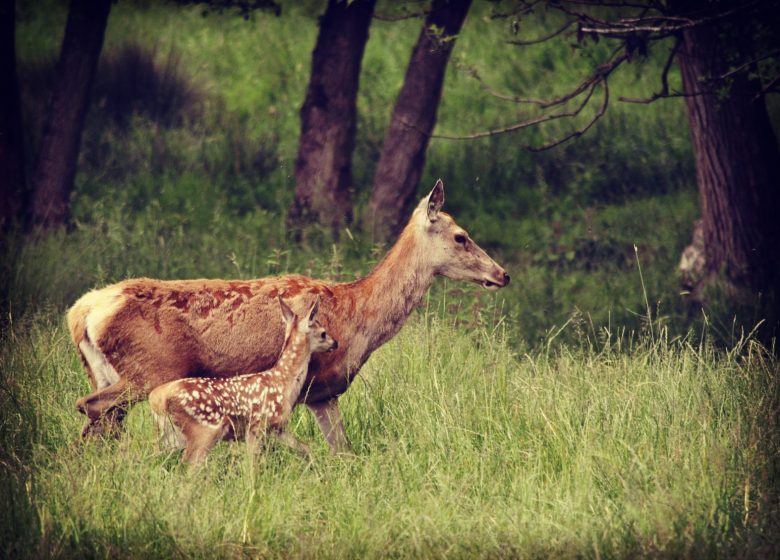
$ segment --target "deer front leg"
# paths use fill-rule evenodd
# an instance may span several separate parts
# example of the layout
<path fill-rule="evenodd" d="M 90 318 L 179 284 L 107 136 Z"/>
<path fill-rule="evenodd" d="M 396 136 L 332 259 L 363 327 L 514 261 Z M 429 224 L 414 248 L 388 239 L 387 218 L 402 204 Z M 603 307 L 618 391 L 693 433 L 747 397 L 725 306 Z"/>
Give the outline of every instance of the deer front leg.
<path fill-rule="evenodd" d="M 307 405 L 314 414 L 319 426 L 329 445 L 334 453 L 347 453 L 351 452 L 351 446 L 346 434 L 343 424 L 338 406 L 338 400 L 335 398 L 324 402 Z"/>

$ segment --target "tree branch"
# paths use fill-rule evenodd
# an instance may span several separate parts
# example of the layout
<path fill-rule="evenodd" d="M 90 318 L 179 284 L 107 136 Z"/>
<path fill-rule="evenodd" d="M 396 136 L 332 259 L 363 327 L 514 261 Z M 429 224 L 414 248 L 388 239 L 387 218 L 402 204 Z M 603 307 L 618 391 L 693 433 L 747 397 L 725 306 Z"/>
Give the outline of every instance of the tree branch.
<path fill-rule="evenodd" d="M 662 85 L 661 90 L 646 98 L 631 98 L 622 96 L 617 99 L 622 102 L 644 104 L 649 104 L 661 98 L 665 98 L 670 97 L 669 90 L 668 75 L 673 63 L 676 54 L 682 41 L 678 37 L 670 51 L 669 55 L 664 66 L 661 77 Z"/>
<path fill-rule="evenodd" d="M 748 67 L 761 61 L 776 55 L 780 53 L 780 49 L 773 49 L 769 51 L 744 62 L 735 68 L 725 73 L 717 78 L 718 80 L 722 80 L 727 78 L 733 75 L 738 73 Z"/>
<path fill-rule="evenodd" d="M 533 104 L 538 106 L 543 109 L 563 104 L 578 96 L 595 83 L 608 76 L 613 71 L 623 62 L 628 59 L 628 55 L 624 53 L 616 58 L 614 57 L 622 50 L 622 46 L 613 51 L 608 60 L 597 67 L 595 71 L 571 91 L 554 99 L 526 98 L 504 94 L 497 91 L 483 80 L 475 68 L 468 69 L 468 74 L 477 79 L 484 90 L 495 97 L 503 100 L 521 104 Z"/>
<path fill-rule="evenodd" d="M 602 105 L 599 110 L 589 122 L 584 127 L 573 131 L 569 134 L 559 139 L 537 147 L 526 146 L 526 149 L 533 152 L 539 152 L 547 150 L 562 144 L 572 139 L 579 137 L 585 133 L 599 120 L 604 116 L 608 107 L 609 97 L 608 83 L 606 77 L 598 83 L 603 84 L 604 93 L 604 97 Z"/>
<path fill-rule="evenodd" d="M 578 21 L 576 19 L 572 19 L 567 22 L 562 26 L 556 30 L 549 34 L 535 39 L 527 40 L 510 40 L 506 42 L 514 45 L 524 46 L 536 44 L 544 42 L 557 36 L 561 34 L 575 23 Z"/>
<path fill-rule="evenodd" d="M 696 19 L 688 18 L 670 18 L 663 16 L 653 16 L 638 18 L 622 19 L 612 22 L 597 20 L 585 14 L 563 10 L 581 17 L 581 21 L 592 22 L 596 25 L 580 25 L 580 32 L 615 37 L 624 37 L 637 33 L 663 33 L 668 34 L 673 33 L 707 24 L 730 16 L 753 7 L 761 1 L 755 0 L 715 14 L 710 16 Z M 681 23 L 666 24 L 662 22 L 672 20 L 681 20 Z M 663 23 L 654 25 L 652 24 L 659 21 Z"/>
<path fill-rule="evenodd" d="M 780 84 L 780 74 L 778 74 L 767 83 L 758 93 L 754 98 L 754 101 L 761 97 L 766 95 L 770 93 L 780 93 L 780 90 L 774 88 Z"/>
<path fill-rule="evenodd" d="M 522 7 L 519 8 L 510 12 L 496 12 L 492 11 L 490 15 L 490 19 L 499 19 L 512 17 L 516 17 L 520 15 L 524 15 L 532 12 L 538 3 L 539 4 L 542 0 L 536 0 L 530 1 L 524 0 L 521 1 Z"/>
<path fill-rule="evenodd" d="M 431 138 L 437 138 L 453 140 L 465 140 L 482 138 L 516 131 L 546 122 L 558 119 L 577 116 L 589 102 L 595 90 L 597 84 L 593 84 L 581 104 L 574 110 L 565 112 L 543 115 L 508 126 L 466 135 L 431 134 Z M 404 122 L 405 126 L 416 129 L 414 126 L 409 123 Z"/>
<path fill-rule="evenodd" d="M 605 7 L 623 7 L 641 9 L 655 9 L 660 11 L 664 8 L 659 2 L 655 1 L 647 3 L 638 3 L 623 1 L 593 0 L 567 0 L 568 3 L 588 6 Z"/>

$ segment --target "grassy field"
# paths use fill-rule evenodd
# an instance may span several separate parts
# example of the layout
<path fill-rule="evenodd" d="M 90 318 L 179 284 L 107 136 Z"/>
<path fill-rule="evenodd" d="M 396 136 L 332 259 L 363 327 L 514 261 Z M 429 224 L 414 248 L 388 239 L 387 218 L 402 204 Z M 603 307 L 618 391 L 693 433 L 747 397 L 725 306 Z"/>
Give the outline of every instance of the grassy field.
<path fill-rule="evenodd" d="M 355 456 L 330 456 L 307 410 L 296 410 L 292 430 L 315 449 L 311 463 L 277 447 L 255 458 L 242 444 L 219 444 L 201 472 L 187 473 L 176 454 L 158 449 L 147 403 L 133 409 L 122 439 L 79 442 L 82 420 L 72 405 L 90 388 L 63 325 L 63 312 L 83 291 L 126 278 L 256 277 L 292 272 L 342 281 L 365 274 L 388 249 L 352 228 L 336 241 L 314 231 L 303 244 L 292 243 L 283 218 L 292 197 L 299 110 L 305 91 L 321 2 L 285 2 L 281 18 L 259 13 L 247 22 L 229 13 L 201 16 L 201 8 L 146 1 L 121 1 L 113 6 L 80 157 L 71 228 L 28 239 L 13 232 L 0 240 L 0 512 L 0 553 L 5 557 L 623 557 L 770 557 L 780 549 L 777 483 L 780 364 L 748 333 L 761 317 L 690 313 L 674 270 L 698 213 L 690 145 L 681 99 L 641 107 L 614 102 L 606 118 L 585 137 L 550 152 L 532 154 L 522 148 L 565 133 L 573 126 L 559 121 L 539 130 L 469 142 L 432 140 L 419 195 L 439 176 L 446 182 L 447 209 L 512 276 L 511 286 L 493 294 L 441 278 L 398 336 L 374 354 L 341 402 Z M 452 55 L 436 131 L 463 134 L 525 119 L 527 109 L 490 98 L 464 70 L 473 66 L 499 90 L 543 97 L 566 90 L 604 54 L 606 46 L 575 50 L 568 42 L 511 50 L 508 24 L 490 17 L 490 3 L 476 2 Z M 373 22 L 362 71 L 354 171 L 357 215 L 366 199 L 383 136 L 420 21 Z M 64 2 L 20 2 L 17 41 L 29 162 L 31 168 L 66 12 Z M 610 85 L 615 95 L 646 95 L 657 89 L 661 50 L 618 71 Z M 523 23 L 531 37 L 559 24 L 553 12 Z M 376 10 L 393 12 L 389 0 Z"/>
<path fill-rule="evenodd" d="M 716 351 L 706 339 L 669 340 L 663 330 L 640 340 L 603 333 L 599 344 L 517 353 L 507 343 L 504 326 L 467 330 L 453 326 L 451 316 L 431 306 L 413 318 L 400 335 L 375 354 L 343 401 L 347 430 L 354 444 L 355 456 L 330 456 L 308 412 L 298 409 L 292 423 L 295 434 L 315 445 L 312 463 L 280 448 L 254 458 L 243 444 L 219 444 L 201 471 L 186 472 L 176 454 L 158 450 L 148 404 L 138 405 L 130 416 L 128 433 L 119 440 L 77 443 L 81 422 L 71 404 L 89 388 L 63 327 L 43 317 L 14 326 L 2 353 L 3 465 L 0 539 L 6 557 L 332 557 L 337 558 L 388 557 L 763 557 L 777 551 L 777 496 L 773 485 L 776 465 L 778 386 L 778 364 L 749 339 L 727 352 Z"/>

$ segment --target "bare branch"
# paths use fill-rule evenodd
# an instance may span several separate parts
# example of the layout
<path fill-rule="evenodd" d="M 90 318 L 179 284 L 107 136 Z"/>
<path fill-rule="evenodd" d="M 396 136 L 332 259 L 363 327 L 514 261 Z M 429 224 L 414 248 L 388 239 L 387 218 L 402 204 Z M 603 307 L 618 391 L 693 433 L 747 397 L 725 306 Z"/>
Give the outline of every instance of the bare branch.
<path fill-rule="evenodd" d="M 535 39 L 527 40 L 510 40 L 506 42 L 514 45 L 524 46 L 536 44 L 544 42 L 557 36 L 561 34 L 575 23 L 578 21 L 576 19 L 572 19 L 567 22 L 562 26 L 556 30 L 549 34 Z"/>
<path fill-rule="evenodd" d="M 612 25 L 612 22 L 595 18 L 595 17 L 583 12 L 573 10 L 565 6 L 564 3 L 551 3 L 549 6 L 573 17 L 579 21 L 581 25 L 585 23 L 592 25 L 598 25 L 605 27 Z M 569 2 L 573 4 L 577 2 Z"/>
<path fill-rule="evenodd" d="M 598 82 L 603 85 L 604 93 L 604 97 L 602 105 L 599 110 L 587 124 L 583 127 L 573 131 L 569 134 L 559 139 L 537 147 L 526 146 L 526 149 L 533 152 L 539 152 L 547 150 L 562 144 L 572 139 L 579 137 L 584 134 L 599 120 L 605 115 L 609 102 L 609 94 L 607 78 L 606 78 Z"/>
<path fill-rule="evenodd" d="M 681 44 L 681 40 L 678 37 L 670 51 L 670 52 L 663 69 L 661 77 L 662 85 L 661 90 L 646 98 L 631 98 L 622 96 L 617 99 L 622 102 L 645 104 L 649 104 L 661 98 L 665 98 L 670 97 L 669 90 L 668 75 L 673 63 L 676 54 Z"/>
<path fill-rule="evenodd" d="M 534 104 L 543 109 L 563 104 L 578 96 L 594 84 L 607 76 L 613 71 L 623 62 L 628 59 L 628 55 L 624 53 L 620 56 L 615 56 L 622 50 L 622 46 L 613 51 L 608 60 L 597 67 L 594 72 L 579 84 L 572 90 L 556 98 L 550 99 L 530 98 L 526 98 L 504 94 L 497 91 L 483 80 L 476 69 L 472 68 L 468 70 L 469 74 L 473 77 L 478 80 L 483 89 L 493 96 L 503 100 L 509 101 L 520 104 Z"/>
<path fill-rule="evenodd" d="M 588 6 L 605 7 L 623 7 L 641 9 L 651 8 L 650 9 L 662 10 L 663 6 L 658 2 L 655 1 L 647 3 L 638 3 L 623 1 L 593 0 L 566 0 L 571 4 L 576 4 Z"/>
<path fill-rule="evenodd" d="M 589 102 L 596 88 L 600 83 L 604 83 L 605 93 L 605 104 L 595 120 L 601 119 L 602 111 L 606 111 L 606 105 L 608 101 L 608 94 L 606 90 L 606 81 L 609 75 L 621 64 L 630 58 L 625 52 L 619 56 L 615 57 L 621 49 L 616 49 L 611 56 L 611 59 L 601 65 L 585 80 L 570 92 L 558 98 L 552 100 L 510 99 L 514 101 L 537 104 L 543 109 L 562 104 L 578 96 L 586 90 L 587 95 L 579 106 L 574 110 L 557 113 L 550 113 L 508 126 L 466 135 L 457 135 L 435 134 L 430 136 L 437 138 L 456 140 L 474 139 L 512 132 L 548 121 L 577 116 Z M 408 127 L 416 129 L 411 123 L 403 123 Z M 593 123 L 589 123 L 582 132 L 588 130 Z M 571 137 L 578 136 L 575 131 Z"/>
<path fill-rule="evenodd" d="M 628 25 L 653 21 L 657 21 L 661 22 L 666 21 L 684 23 L 692 23 L 696 21 L 688 17 L 659 15 L 657 16 L 645 16 L 633 18 L 622 18 L 616 21 L 622 24 Z"/>
<path fill-rule="evenodd" d="M 767 95 L 771 93 L 780 93 L 780 90 L 776 89 L 776 86 L 780 85 L 780 74 L 778 74 L 767 83 L 758 93 L 754 98 L 754 101 L 763 96 Z"/>
<path fill-rule="evenodd" d="M 774 56 L 780 53 L 780 49 L 773 49 L 763 54 L 756 57 L 746 61 L 741 64 L 735 68 L 725 73 L 717 79 L 721 80 L 725 79 L 761 61 Z"/>
<path fill-rule="evenodd" d="M 491 12 L 490 17 L 492 19 L 498 19 L 521 16 L 532 12 L 536 6 L 542 1 L 540 0 L 535 0 L 531 1 L 523 0 L 521 3 L 521 7 L 510 12 Z"/>
<path fill-rule="evenodd" d="M 582 21 L 589 21 L 595 24 L 580 25 L 580 32 L 615 37 L 624 37 L 637 33 L 663 33 L 668 34 L 673 33 L 707 24 L 717 20 L 725 18 L 748 9 L 759 3 L 759 0 L 751 2 L 740 4 L 733 8 L 710 16 L 697 19 L 688 19 L 679 23 L 664 23 L 670 18 L 659 18 L 654 16 L 638 18 L 627 20 L 623 19 L 611 22 L 597 20 L 585 14 L 577 14 Z M 652 24 L 661 20 L 660 24 Z"/>
<path fill-rule="evenodd" d="M 546 122 L 558 119 L 577 116 L 589 102 L 595 90 L 597 84 L 593 84 L 591 88 L 582 102 L 577 108 L 571 111 L 543 115 L 505 127 L 490 130 L 466 135 L 458 135 L 436 134 L 431 135 L 432 138 L 437 138 L 455 140 L 465 140 L 482 138 L 516 131 Z M 404 123 L 408 127 L 418 130 L 409 123 Z"/>

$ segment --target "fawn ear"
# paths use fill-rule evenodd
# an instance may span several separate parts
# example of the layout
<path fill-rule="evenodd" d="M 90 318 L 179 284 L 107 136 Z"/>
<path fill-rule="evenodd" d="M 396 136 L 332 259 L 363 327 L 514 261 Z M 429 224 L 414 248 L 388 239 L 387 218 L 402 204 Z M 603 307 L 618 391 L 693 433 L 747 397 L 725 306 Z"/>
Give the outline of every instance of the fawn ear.
<path fill-rule="evenodd" d="M 311 308 L 307 314 L 308 319 L 309 323 L 313 322 L 318 311 L 320 302 L 320 297 L 318 294 L 317 297 L 314 303 Z"/>
<path fill-rule="evenodd" d="M 278 296 L 278 300 L 280 304 L 283 319 L 286 325 L 291 325 L 295 317 L 294 313 L 291 309 L 284 301 L 281 296 Z"/>
<path fill-rule="evenodd" d="M 444 203 L 444 186 L 442 180 L 438 179 L 428 197 L 427 202 L 427 214 L 429 221 L 434 222 L 438 219 L 438 214 Z"/>

